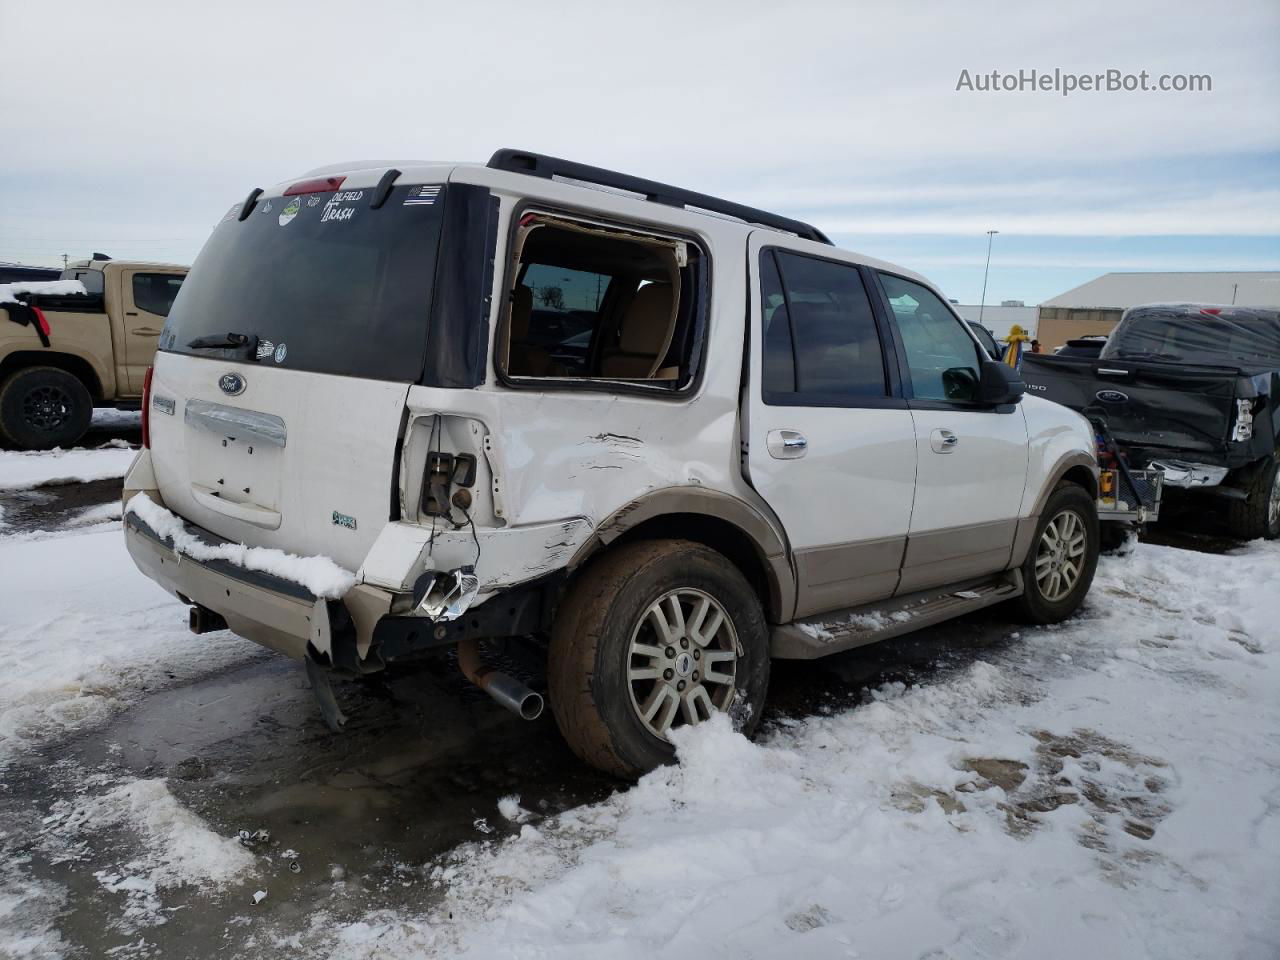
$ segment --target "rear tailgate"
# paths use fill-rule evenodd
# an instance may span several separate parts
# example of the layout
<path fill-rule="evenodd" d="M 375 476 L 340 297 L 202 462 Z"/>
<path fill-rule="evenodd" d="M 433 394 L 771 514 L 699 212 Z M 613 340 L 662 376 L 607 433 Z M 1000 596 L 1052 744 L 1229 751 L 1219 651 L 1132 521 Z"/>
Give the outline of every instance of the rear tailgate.
<path fill-rule="evenodd" d="M 445 193 L 442 186 L 427 196 L 421 186 L 395 187 L 385 205 L 370 207 L 371 189 L 344 189 L 262 199 L 243 222 L 230 212 L 205 246 L 174 302 L 157 354 L 150 412 L 152 457 L 158 488 L 168 507 L 182 517 L 226 539 L 306 555 L 327 555 L 349 569 L 358 569 L 392 512 L 397 450 L 409 385 L 422 375 Z"/>
<path fill-rule="evenodd" d="M 357 569 L 389 516 L 397 440 L 408 387 L 404 384 L 316 374 L 163 353 L 157 356 L 152 392 L 151 429 L 153 463 L 160 493 L 170 510 L 217 535 L 254 546 L 276 547 L 300 555 L 327 555 L 351 570 Z M 231 398 L 218 389 L 220 380 L 227 374 L 238 376 L 245 385 L 241 394 Z"/>
<path fill-rule="evenodd" d="M 1171 455 L 1202 454 L 1221 456 L 1225 451 L 1235 412 L 1237 371 L 1220 367 L 1074 358 L 1030 354 L 1023 357 L 1021 372 L 1028 391 L 1083 413 L 1105 417 L 1116 440 L 1125 448 L 1138 448 L 1155 457 L 1166 451 Z"/>

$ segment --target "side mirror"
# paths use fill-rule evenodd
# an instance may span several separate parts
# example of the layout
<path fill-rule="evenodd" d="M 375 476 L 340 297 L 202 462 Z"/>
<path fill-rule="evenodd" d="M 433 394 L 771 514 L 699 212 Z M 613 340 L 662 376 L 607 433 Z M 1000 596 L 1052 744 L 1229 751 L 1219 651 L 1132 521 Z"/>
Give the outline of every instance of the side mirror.
<path fill-rule="evenodd" d="M 1018 403 L 1025 392 L 1024 384 L 1019 372 L 1014 368 L 1005 363 L 997 361 L 985 361 L 981 367 L 981 379 L 979 389 L 979 399 L 981 403 L 995 406 Z"/>

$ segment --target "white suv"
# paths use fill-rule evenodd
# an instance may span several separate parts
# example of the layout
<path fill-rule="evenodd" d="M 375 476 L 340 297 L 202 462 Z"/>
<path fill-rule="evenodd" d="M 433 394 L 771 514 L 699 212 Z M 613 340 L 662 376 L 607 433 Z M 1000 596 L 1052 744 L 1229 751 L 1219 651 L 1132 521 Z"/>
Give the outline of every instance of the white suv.
<path fill-rule="evenodd" d="M 487 164 L 327 170 L 251 195 L 228 212 L 200 254 L 170 313 L 148 387 L 146 445 L 126 480 L 126 540 L 139 568 L 190 605 L 193 630 L 230 629 L 306 663 L 328 722 L 343 722 L 328 681 L 455 649 L 461 669 L 512 710 L 534 717 L 541 695 L 486 664 L 480 641 L 525 642 L 546 653 L 549 699 L 562 734 L 586 762 L 631 777 L 672 757 L 668 731 L 726 710 L 748 734 L 760 720 L 771 658 L 818 658 L 1009 599 L 1032 622 L 1057 622 L 1078 609 L 1091 582 L 1098 552 L 1096 439 L 1083 417 L 1023 393 L 1015 370 L 988 357 L 942 295 L 914 272 L 836 248 L 813 226 L 700 194 L 547 156 L 501 150 Z"/>

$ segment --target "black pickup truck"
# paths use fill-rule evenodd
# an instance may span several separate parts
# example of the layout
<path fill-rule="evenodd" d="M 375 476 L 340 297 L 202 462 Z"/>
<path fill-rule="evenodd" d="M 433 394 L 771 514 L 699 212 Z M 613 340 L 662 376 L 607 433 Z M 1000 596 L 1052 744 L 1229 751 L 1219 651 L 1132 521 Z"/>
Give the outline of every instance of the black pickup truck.
<path fill-rule="evenodd" d="M 1131 469 L 1157 469 L 1163 474 L 1165 492 L 1218 498 L 1232 535 L 1245 539 L 1280 537 L 1280 310 L 1193 304 L 1151 304 L 1127 309 L 1097 359 L 1031 353 L 1023 357 L 1022 376 L 1029 392 L 1063 404 L 1106 426 Z"/>

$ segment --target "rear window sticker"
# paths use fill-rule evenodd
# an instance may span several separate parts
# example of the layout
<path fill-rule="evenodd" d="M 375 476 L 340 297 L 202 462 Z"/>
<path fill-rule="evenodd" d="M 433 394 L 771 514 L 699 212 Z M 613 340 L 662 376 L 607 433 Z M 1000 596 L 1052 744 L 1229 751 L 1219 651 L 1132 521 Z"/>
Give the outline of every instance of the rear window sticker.
<path fill-rule="evenodd" d="M 272 203 L 269 199 L 263 205 L 260 209 L 262 214 L 267 214 L 271 212 L 273 208 Z"/>
<path fill-rule="evenodd" d="M 283 362 L 287 355 L 287 345 L 283 342 L 276 346 L 274 353 L 274 359 L 275 363 L 279 364 Z"/>
<path fill-rule="evenodd" d="M 411 188 L 402 205 L 433 205 L 442 187 L 437 185 L 424 185 Z"/>
<path fill-rule="evenodd" d="M 301 203 L 300 198 L 294 197 L 281 211 L 278 217 L 278 222 L 280 226 L 284 226 L 293 220 L 301 210 Z"/>
<path fill-rule="evenodd" d="M 269 357 L 274 353 L 275 345 L 271 340 L 260 339 L 257 344 L 255 353 L 256 359 L 260 360 Z"/>
<path fill-rule="evenodd" d="M 321 222 L 344 221 L 352 219 L 357 211 L 354 207 L 343 206 L 343 204 L 360 200 L 366 195 L 364 190 L 335 191 L 326 202 L 321 218 Z"/>
<path fill-rule="evenodd" d="M 338 221 L 343 221 L 350 220 L 355 214 L 357 208 L 352 206 L 342 207 L 335 200 L 330 200 L 325 206 L 321 218 L 321 222 Z"/>
<path fill-rule="evenodd" d="M 306 202 L 307 207 L 315 207 L 321 203 L 320 197 L 314 194 L 310 194 Z"/>

